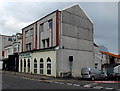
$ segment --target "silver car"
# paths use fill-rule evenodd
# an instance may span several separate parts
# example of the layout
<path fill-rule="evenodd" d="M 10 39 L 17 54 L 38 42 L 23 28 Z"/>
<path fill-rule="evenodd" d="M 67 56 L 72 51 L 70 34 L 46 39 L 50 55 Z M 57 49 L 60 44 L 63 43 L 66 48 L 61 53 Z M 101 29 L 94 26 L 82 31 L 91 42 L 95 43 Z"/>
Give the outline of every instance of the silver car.
<path fill-rule="evenodd" d="M 103 79 L 107 80 L 107 74 L 105 72 L 98 70 L 100 69 L 94 68 L 82 68 L 81 72 L 82 78 L 87 79 L 95 80 L 96 79 Z"/>

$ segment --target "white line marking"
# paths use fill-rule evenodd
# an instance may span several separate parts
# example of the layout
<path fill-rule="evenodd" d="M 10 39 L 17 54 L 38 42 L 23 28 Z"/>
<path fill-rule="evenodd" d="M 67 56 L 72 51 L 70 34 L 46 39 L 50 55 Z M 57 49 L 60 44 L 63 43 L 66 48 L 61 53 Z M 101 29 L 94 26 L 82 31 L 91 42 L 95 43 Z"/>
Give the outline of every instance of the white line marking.
<path fill-rule="evenodd" d="M 88 88 L 92 86 L 93 85 L 97 84 L 98 83 L 94 83 L 90 84 L 87 84 L 82 87 L 88 87 Z"/>
<path fill-rule="evenodd" d="M 60 82 L 59 84 L 65 84 L 61 82 Z"/>
<path fill-rule="evenodd" d="M 84 85 L 84 87 L 90 87 L 90 85 Z"/>
<path fill-rule="evenodd" d="M 75 86 L 81 86 L 78 84 L 72 84 Z"/>
<path fill-rule="evenodd" d="M 59 82 L 55 82 L 53 83 L 57 83 Z"/>
<path fill-rule="evenodd" d="M 65 83 L 68 85 L 73 85 L 70 83 Z"/>
<path fill-rule="evenodd" d="M 112 88 L 106 87 L 105 89 L 114 89 Z"/>
<path fill-rule="evenodd" d="M 100 86 L 97 86 L 92 88 L 98 89 L 102 89 L 104 87 Z"/>

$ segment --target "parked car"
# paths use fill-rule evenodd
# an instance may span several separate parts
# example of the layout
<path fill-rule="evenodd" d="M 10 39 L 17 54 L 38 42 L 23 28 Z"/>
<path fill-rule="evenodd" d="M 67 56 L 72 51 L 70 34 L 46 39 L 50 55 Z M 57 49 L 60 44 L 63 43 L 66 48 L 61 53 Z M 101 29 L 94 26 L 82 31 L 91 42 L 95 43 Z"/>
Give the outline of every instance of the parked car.
<path fill-rule="evenodd" d="M 93 80 L 98 79 L 103 79 L 107 80 L 107 74 L 105 72 L 98 70 L 100 69 L 94 68 L 82 68 L 81 73 L 83 79 L 89 79 Z"/>
<path fill-rule="evenodd" d="M 109 73 L 108 76 L 109 79 L 116 80 L 120 80 L 120 73 L 118 73 L 112 72 L 114 73 Z"/>
<path fill-rule="evenodd" d="M 116 77 L 116 73 L 112 72 L 114 73 L 108 73 L 108 79 L 112 79 L 112 80 L 116 79 L 115 75 Z"/>

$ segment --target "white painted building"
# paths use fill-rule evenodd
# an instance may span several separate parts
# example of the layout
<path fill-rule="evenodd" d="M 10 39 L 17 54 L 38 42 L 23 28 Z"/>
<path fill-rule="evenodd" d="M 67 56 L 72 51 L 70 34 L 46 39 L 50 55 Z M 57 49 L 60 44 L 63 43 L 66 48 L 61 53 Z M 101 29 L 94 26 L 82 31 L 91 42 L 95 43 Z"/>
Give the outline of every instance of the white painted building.
<path fill-rule="evenodd" d="M 94 67 L 94 53 L 93 34 L 93 24 L 90 19 L 85 13 L 79 6 L 80 5 L 74 5 L 62 10 L 57 10 L 49 14 L 30 25 L 29 25 L 22 29 L 22 36 L 23 34 L 22 43 L 22 51 L 20 55 L 19 56 L 19 72 L 31 73 L 36 74 L 41 74 L 49 76 L 59 77 L 64 73 L 68 72 L 72 72 L 72 76 L 75 77 L 80 77 L 81 75 L 81 69 L 84 67 Z"/>
<path fill-rule="evenodd" d="M 2 69 L 2 67 L 3 61 L 2 61 L 5 56 L 5 48 L 4 47 L 9 45 L 13 42 L 11 42 L 12 36 L 0 35 L 0 69 Z"/>

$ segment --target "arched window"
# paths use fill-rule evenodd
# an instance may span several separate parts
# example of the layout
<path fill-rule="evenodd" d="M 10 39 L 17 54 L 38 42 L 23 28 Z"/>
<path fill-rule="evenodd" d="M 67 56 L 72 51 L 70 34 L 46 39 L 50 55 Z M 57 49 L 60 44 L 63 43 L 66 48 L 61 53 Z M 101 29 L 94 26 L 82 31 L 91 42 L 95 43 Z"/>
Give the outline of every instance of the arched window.
<path fill-rule="evenodd" d="M 51 60 L 48 56 L 47 63 L 47 74 L 51 75 Z"/>
<path fill-rule="evenodd" d="M 22 72 L 22 58 L 20 61 L 20 72 Z"/>
<path fill-rule="evenodd" d="M 30 72 L 30 59 L 28 59 L 28 72 Z"/>
<path fill-rule="evenodd" d="M 24 72 L 26 72 L 26 59 L 24 59 Z"/>
<path fill-rule="evenodd" d="M 43 74 L 44 70 L 44 62 L 42 58 L 40 60 L 40 74 Z"/>
<path fill-rule="evenodd" d="M 34 72 L 36 75 L 37 71 L 37 61 L 38 60 L 34 59 Z"/>

